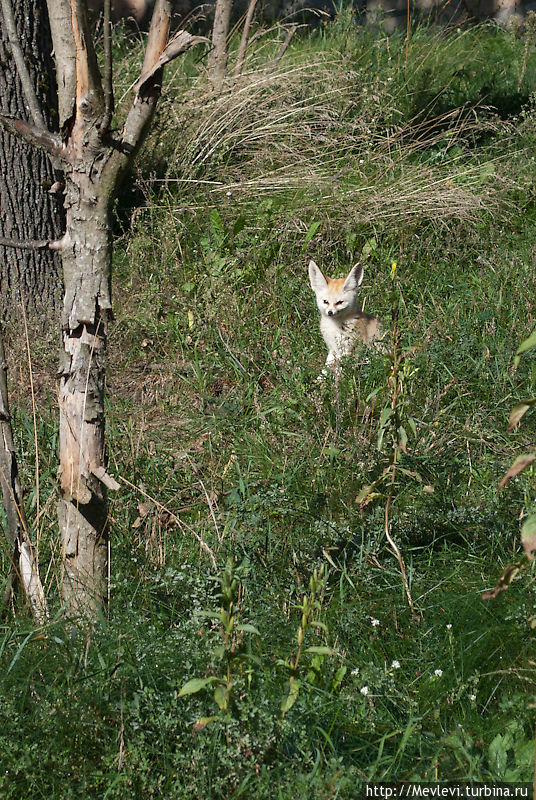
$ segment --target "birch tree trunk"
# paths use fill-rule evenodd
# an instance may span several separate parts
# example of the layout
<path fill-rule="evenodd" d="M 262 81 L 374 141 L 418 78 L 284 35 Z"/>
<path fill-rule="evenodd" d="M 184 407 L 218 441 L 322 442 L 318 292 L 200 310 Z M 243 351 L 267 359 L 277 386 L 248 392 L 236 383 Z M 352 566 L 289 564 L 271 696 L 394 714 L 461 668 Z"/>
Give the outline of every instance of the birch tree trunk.
<path fill-rule="evenodd" d="M 111 267 L 112 249 L 110 207 L 124 173 L 131 162 L 151 122 L 160 93 L 164 64 L 198 42 L 207 40 L 181 31 L 169 39 L 172 8 L 170 0 L 157 0 L 150 27 L 142 73 L 135 86 L 133 102 L 121 132 L 112 134 L 113 101 L 109 20 L 110 1 L 105 2 L 105 78 L 99 72 L 87 14 L 87 3 L 82 0 L 47 0 L 56 62 L 62 137 L 54 135 L 41 124 L 28 125 L 0 114 L 4 127 L 49 152 L 65 169 L 65 233 L 61 240 L 48 243 L 49 248 L 62 251 L 64 293 L 59 380 L 59 473 L 60 495 L 58 514 L 63 556 L 62 596 L 66 613 L 93 619 L 106 602 L 109 533 L 107 490 L 120 488 L 106 470 L 104 395 L 105 387 L 107 330 L 111 314 Z"/>

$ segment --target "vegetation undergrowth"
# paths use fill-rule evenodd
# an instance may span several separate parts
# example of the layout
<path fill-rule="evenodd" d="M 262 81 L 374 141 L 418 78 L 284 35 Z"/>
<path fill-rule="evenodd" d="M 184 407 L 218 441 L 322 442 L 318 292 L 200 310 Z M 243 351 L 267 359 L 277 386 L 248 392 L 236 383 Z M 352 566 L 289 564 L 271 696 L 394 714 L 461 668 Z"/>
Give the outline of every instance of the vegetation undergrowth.
<path fill-rule="evenodd" d="M 122 485 L 110 504 L 113 527 L 109 614 L 90 633 L 57 618 L 40 630 L 22 618 L 5 620 L 0 629 L 0 796 L 55 798 L 358 798 L 366 781 L 422 780 L 531 781 L 533 772 L 534 584 L 529 573 L 492 601 L 481 598 L 518 554 L 520 521 L 534 508 L 534 472 L 527 468 L 499 492 L 496 486 L 517 454 L 534 446 L 534 419 L 528 414 L 521 429 L 505 433 L 510 409 L 519 400 L 536 395 L 536 360 L 530 352 L 513 368 L 517 346 L 534 328 L 536 214 L 534 202 L 536 123 L 532 101 L 536 57 L 528 39 L 490 26 L 453 30 L 414 29 L 410 41 L 357 26 L 344 10 L 334 22 L 295 38 L 276 72 L 263 70 L 265 55 L 254 50 L 245 76 L 214 97 L 198 63 L 174 68 L 158 123 L 117 211 L 115 294 L 108 397 L 110 471 Z M 338 383 L 316 380 L 326 356 L 305 271 L 312 257 L 331 275 L 344 275 L 358 259 L 366 266 L 362 299 L 387 330 L 387 349 L 349 357 Z M 53 378 L 53 346 L 33 350 L 40 409 L 37 425 L 40 466 L 39 559 L 51 603 L 57 595 L 54 483 L 56 435 Z M 35 458 L 25 372 L 12 335 L 15 420 L 27 486 L 34 486 Z M 386 525 L 403 557 L 407 587 L 386 536 Z M 128 88 L 132 53 L 125 53 L 118 79 Z"/>

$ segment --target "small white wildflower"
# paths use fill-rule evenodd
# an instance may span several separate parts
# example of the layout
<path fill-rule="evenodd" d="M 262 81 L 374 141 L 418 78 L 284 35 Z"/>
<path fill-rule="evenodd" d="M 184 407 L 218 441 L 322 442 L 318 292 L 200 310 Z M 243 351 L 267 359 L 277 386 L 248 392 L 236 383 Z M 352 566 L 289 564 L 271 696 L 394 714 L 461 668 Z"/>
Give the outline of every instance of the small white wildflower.
<path fill-rule="evenodd" d="M 359 673 L 359 667 L 358 669 L 357 667 L 353 669 L 350 674 L 353 676 L 357 676 Z"/>
<path fill-rule="evenodd" d="M 232 192 L 231 191 L 227 191 L 226 194 L 227 197 L 231 197 L 232 196 Z"/>
<path fill-rule="evenodd" d="M 371 617 L 370 620 L 373 627 L 379 626 L 380 625 L 380 621 L 378 619 L 374 618 Z"/>
<path fill-rule="evenodd" d="M 447 630 L 451 630 L 452 629 L 452 625 L 453 624 L 449 623 L 445 625 Z"/>
<path fill-rule="evenodd" d="M 363 686 L 360 691 L 364 696 L 367 696 L 369 693 L 369 687 L 367 686 Z"/>
<path fill-rule="evenodd" d="M 441 677 L 443 673 L 444 672 L 440 669 L 436 669 L 434 672 L 434 673 L 437 677 Z"/>
<path fill-rule="evenodd" d="M 477 699 L 475 694 L 471 694 L 469 699 L 473 702 Z"/>
<path fill-rule="evenodd" d="M 393 660 L 391 666 L 392 669 L 400 669 L 400 662 L 397 660 Z"/>

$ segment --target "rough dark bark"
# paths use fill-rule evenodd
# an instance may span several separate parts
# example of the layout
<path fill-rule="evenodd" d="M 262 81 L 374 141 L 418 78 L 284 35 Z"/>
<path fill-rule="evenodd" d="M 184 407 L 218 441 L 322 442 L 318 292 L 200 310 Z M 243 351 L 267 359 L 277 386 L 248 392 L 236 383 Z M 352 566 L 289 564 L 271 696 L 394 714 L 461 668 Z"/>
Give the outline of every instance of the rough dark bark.
<path fill-rule="evenodd" d="M 17 240 L 48 240 L 57 238 L 62 227 L 62 200 L 49 192 L 57 178 L 47 154 L 26 143 L 0 127 L 0 237 Z M 57 107 L 54 70 L 45 0 L 19 0 L 12 4 L 19 42 L 33 86 L 49 128 L 54 129 L 57 124 Z M 58 255 L 51 251 L 22 250 L 0 245 L 0 309 L 4 310 L 17 299 L 20 288 L 25 301 L 39 305 L 43 303 L 54 306 L 59 301 L 61 264 Z M 3 114 L 31 122 L 31 113 L 24 95 L 7 29 L 0 3 L 0 108 Z"/>

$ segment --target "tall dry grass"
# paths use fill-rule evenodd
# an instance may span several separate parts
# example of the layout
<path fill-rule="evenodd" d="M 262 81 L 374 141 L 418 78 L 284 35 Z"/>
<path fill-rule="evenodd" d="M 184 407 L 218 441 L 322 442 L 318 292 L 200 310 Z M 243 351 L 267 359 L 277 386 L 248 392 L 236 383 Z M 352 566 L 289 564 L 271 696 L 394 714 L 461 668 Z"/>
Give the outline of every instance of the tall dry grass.
<path fill-rule="evenodd" d="M 299 63 L 285 62 L 276 71 L 254 70 L 229 83 L 219 95 L 201 79 L 166 99 L 160 116 L 159 132 L 168 131 L 166 142 L 158 132 L 153 138 L 148 152 L 165 166 L 156 181 L 165 188 L 171 206 L 194 207 L 216 205 L 228 195 L 242 214 L 262 197 L 275 197 L 284 209 L 327 213 L 334 224 L 347 219 L 376 224 L 414 218 L 440 220 L 473 218 L 484 210 L 493 210 L 500 201 L 505 184 L 500 157 L 482 152 L 468 164 L 467 154 L 476 138 L 487 136 L 506 126 L 484 108 L 464 107 L 427 118 L 405 119 L 400 109 L 403 86 L 391 76 L 364 82 L 362 69 L 350 66 L 347 56 L 315 53 L 305 61 Z"/>

